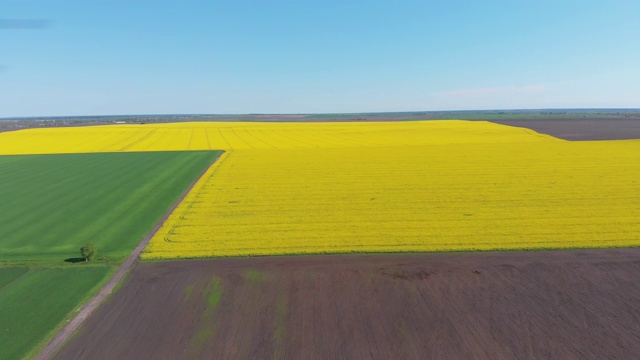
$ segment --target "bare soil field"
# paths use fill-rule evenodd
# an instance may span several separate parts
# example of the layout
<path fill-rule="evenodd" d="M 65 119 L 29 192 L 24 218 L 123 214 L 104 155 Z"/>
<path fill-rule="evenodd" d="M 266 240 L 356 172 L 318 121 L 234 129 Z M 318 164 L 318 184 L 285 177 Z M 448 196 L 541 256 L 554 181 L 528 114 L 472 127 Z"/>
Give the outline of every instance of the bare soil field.
<path fill-rule="evenodd" d="M 640 120 L 636 119 L 625 119 L 589 118 L 585 119 L 579 118 L 555 119 L 542 118 L 538 119 L 495 120 L 491 120 L 491 122 L 512 126 L 529 128 L 537 132 L 546 134 L 566 140 L 611 140 L 640 139 Z"/>
<path fill-rule="evenodd" d="M 464 253 L 266 257 L 140 263 L 134 268 L 121 289 L 89 318 L 83 327 L 54 358 L 60 359 L 177 359 L 200 358 L 233 359 L 380 359 L 384 358 L 435 359 L 578 359 L 639 358 L 640 347 L 640 249 L 513 253 Z"/>
<path fill-rule="evenodd" d="M 15 131 L 20 130 L 20 128 L 12 127 L 0 127 L 0 133 L 5 132 Z"/>

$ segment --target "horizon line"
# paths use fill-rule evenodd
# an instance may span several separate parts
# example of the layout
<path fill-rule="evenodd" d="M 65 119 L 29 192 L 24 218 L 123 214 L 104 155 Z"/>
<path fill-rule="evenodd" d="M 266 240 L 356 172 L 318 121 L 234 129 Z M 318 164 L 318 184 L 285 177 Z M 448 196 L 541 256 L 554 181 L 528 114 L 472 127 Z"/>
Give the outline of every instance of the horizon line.
<path fill-rule="evenodd" d="M 324 113 L 320 112 L 300 113 L 186 113 L 128 114 L 114 114 L 108 115 L 104 114 L 66 115 L 60 115 L 48 116 L 44 115 L 28 116 L 0 117 L 0 120 L 42 119 L 56 119 L 87 118 L 98 117 L 102 118 L 115 117 L 149 117 L 190 116 L 194 117 L 201 116 L 304 116 L 327 115 L 374 115 L 397 114 L 413 114 L 418 115 L 421 113 L 427 114 L 446 113 L 481 113 L 504 112 L 528 112 L 545 111 L 554 112 L 569 111 L 578 113 L 582 111 L 587 112 L 599 111 L 610 112 L 620 111 L 625 112 L 640 112 L 640 108 L 630 108 L 524 108 L 502 109 L 453 110 L 424 110 L 402 111 L 385 111 L 363 112 L 330 112 Z"/>

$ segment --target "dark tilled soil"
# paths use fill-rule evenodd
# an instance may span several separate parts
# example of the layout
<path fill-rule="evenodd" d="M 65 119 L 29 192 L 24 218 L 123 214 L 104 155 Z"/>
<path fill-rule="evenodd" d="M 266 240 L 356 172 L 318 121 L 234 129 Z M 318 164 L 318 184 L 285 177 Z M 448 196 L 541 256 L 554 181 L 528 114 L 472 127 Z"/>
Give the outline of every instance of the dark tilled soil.
<path fill-rule="evenodd" d="M 0 133 L 5 132 L 7 132 L 21 130 L 21 128 L 7 127 L 0 127 Z"/>
<path fill-rule="evenodd" d="M 640 120 L 636 119 L 596 119 L 592 118 L 586 119 L 575 118 L 563 119 L 543 119 L 509 120 L 492 120 L 491 122 L 512 126 L 529 128 L 541 133 L 568 140 L 611 140 L 640 139 Z"/>
<path fill-rule="evenodd" d="M 640 249 L 565 251 L 520 253 L 485 253 L 309 256 L 198 260 L 138 264 L 118 292 L 89 318 L 79 332 L 57 355 L 56 359 L 178 359 L 201 358 L 230 359 L 531 359 L 635 359 L 640 357 Z"/>

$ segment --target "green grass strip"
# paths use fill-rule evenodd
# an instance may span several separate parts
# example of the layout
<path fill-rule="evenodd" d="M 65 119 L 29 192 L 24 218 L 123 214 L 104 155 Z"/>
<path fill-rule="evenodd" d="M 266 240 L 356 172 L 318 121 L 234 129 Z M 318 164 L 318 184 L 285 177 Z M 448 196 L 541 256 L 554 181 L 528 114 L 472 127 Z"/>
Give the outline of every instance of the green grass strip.
<path fill-rule="evenodd" d="M 215 161 L 220 152 L 216 151 L 196 152 L 162 152 L 0 156 L 0 225 L 0 264 L 49 264 L 72 260 L 79 257 L 79 248 L 83 243 L 92 242 L 97 246 L 99 256 L 106 261 L 117 262 L 124 259 L 192 182 Z"/>
<path fill-rule="evenodd" d="M 112 270 L 111 266 L 79 266 L 62 268 L 38 268 L 23 272 L 24 268 L 0 268 L 0 279 L 6 279 L 20 273 L 22 274 L 0 289 L 0 359 L 19 359 L 24 357 L 62 321 L 66 318 L 93 292 Z"/>

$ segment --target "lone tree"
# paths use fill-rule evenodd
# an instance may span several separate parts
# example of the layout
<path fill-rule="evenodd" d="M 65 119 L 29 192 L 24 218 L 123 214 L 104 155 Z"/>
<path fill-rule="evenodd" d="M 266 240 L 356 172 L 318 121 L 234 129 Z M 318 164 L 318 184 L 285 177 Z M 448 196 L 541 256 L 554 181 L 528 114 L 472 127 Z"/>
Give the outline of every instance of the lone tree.
<path fill-rule="evenodd" d="M 97 251 L 96 247 L 93 243 L 89 242 L 89 243 L 84 244 L 80 249 L 81 256 L 85 259 L 85 261 L 93 260 L 96 256 L 97 255 Z"/>

